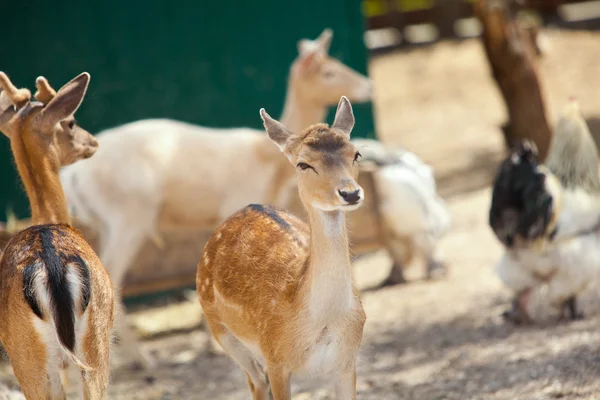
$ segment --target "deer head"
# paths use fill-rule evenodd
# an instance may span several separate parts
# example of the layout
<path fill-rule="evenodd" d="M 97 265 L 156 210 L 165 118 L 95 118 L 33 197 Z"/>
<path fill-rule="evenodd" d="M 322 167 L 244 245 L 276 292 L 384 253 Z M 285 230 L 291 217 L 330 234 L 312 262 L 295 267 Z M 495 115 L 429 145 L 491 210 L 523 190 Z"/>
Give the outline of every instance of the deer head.
<path fill-rule="evenodd" d="M 360 154 L 350 140 L 350 134 L 354 124 L 354 118 L 350 101 L 344 96 L 340 100 L 333 125 L 317 124 L 307 128 L 303 133 L 297 134 L 290 131 L 282 124 L 269 116 L 264 109 L 259 110 L 263 120 L 264 126 L 270 138 L 281 150 L 296 169 L 299 194 L 304 204 L 323 211 L 332 211 L 336 210 L 349 211 L 358 208 L 364 199 L 363 190 L 356 181 L 359 172 L 358 161 Z"/>
<path fill-rule="evenodd" d="M 319 105 L 326 106 L 336 103 L 341 96 L 348 96 L 352 101 L 363 102 L 371 100 L 372 96 L 372 85 L 371 80 L 328 55 L 333 33 L 331 29 L 325 29 L 316 40 L 301 39 L 297 44 L 299 55 L 292 67 L 292 77 L 296 82 L 295 88 L 302 91 L 301 95 Z"/>
<path fill-rule="evenodd" d="M 78 160 L 88 158 L 94 154 L 98 147 L 98 143 L 90 133 L 77 125 L 74 114 L 80 106 L 89 85 L 90 75 L 84 72 L 66 84 L 57 92 L 50 85 L 44 77 L 38 77 L 36 81 L 37 91 L 35 95 L 35 101 L 31 101 L 31 95 L 28 89 L 18 89 L 14 86 L 5 73 L 0 72 L 0 131 L 6 135 L 11 141 L 19 137 L 42 155 L 56 155 L 61 166 L 69 165 Z"/>

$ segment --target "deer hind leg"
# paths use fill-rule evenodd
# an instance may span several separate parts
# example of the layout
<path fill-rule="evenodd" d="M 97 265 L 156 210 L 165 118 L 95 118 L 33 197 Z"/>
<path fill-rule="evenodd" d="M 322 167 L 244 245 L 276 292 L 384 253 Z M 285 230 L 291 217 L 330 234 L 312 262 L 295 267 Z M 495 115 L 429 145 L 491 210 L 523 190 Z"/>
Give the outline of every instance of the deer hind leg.
<path fill-rule="evenodd" d="M 241 366 L 245 373 L 248 380 L 248 384 L 253 396 L 253 400 L 269 400 L 269 387 L 263 370 L 255 359 L 250 350 L 245 346 L 230 332 L 225 328 L 218 326 L 213 326 L 212 330 L 217 340 L 227 354 L 237 363 Z"/>
<path fill-rule="evenodd" d="M 90 308 L 88 318 L 92 320 L 92 323 L 87 323 L 85 327 L 85 333 L 78 347 L 78 355 L 82 361 L 92 369 L 88 371 L 81 371 L 81 375 L 85 400 L 97 400 L 106 399 L 110 372 L 110 343 L 111 327 L 101 323 L 93 323 L 96 309 Z"/>
<path fill-rule="evenodd" d="M 56 357 L 56 352 L 50 352 L 39 332 L 35 328 L 32 322 L 27 318 L 25 322 L 24 318 L 13 325 L 13 332 L 19 332 L 21 336 L 15 337 L 15 341 L 7 341 L 4 344 L 12 365 L 14 373 L 19 383 L 21 389 L 27 400 L 61 400 L 66 398 L 60 380 L 58 365 L 53 368 L 49 361 Z"/>
<path fill-rule="evenodd" d="M 125 307 L 121 303 L 121 290 L 123 282 L 128 270 L 132 265 L 139 251 L 148 235 L 152 231 L 155 218 L 144 216 L 139 218 L 121 219 L 110 224 L 108 238 L 103 239 L 104 246 L 101 251 L 100 258 L 110 274 L 115 291 L 115 301 L 118 307 L 116 326 L 116 330 L 120 340 L 119 351 L 131 366 L 135 369 L 143 369 L 147 370 L 153 368 L 153 360 L 146 354 L 141 351 L 136 335 L 127 323 Z"/>

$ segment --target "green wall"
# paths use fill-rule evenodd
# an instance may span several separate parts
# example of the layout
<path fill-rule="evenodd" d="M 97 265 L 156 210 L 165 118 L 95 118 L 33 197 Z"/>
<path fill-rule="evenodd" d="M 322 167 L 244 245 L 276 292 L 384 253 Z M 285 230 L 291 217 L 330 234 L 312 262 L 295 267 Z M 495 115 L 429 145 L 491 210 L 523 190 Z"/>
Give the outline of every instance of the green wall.
<path fill-rule="evenodd" d="M 35 78 L 44 74 L 56 89 L 82 71 L 88 71 L 92 78 L 86 99 L 77 115 L 79 123 L 94 134 L 106 128 L 144 118 L 165 117 L 216 127 L 249 126 L 261 128 L 258 109 L 263 106 L 273 115 L 279 115 L 282 108 L 289 65 L 297 54 L 296 43 L 299 38 L 316 38 L 326 26 L 335 30 L 330 54 L 366 74 L 367 53 L 362 40 L 364 24 L 358 0 L 251 1 L 237 0 L 203 1 L 199 0 L 161 1 L 46 1 L 8 1 L 3 7 L 3 33 L 0 37 L 0 70 L 6 71 L 17 86 L 26 86 L 33 90 Z M 14 169 L 7 140 L 0 140 L 0 219 L 5 219 L 4 210 L 10 204 L 21 218 L 29 214 L 27 203 Z M 371 104 L 355 105 L 356 120 L 355 136 L 374 137 Z"/>

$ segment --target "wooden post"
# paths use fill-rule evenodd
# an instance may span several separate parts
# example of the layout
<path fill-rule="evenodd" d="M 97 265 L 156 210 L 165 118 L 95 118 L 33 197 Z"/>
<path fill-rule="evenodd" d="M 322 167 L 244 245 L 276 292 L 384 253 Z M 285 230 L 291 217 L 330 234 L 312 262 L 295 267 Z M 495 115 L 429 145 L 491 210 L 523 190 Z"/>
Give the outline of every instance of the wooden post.
<path fill-rule="evenodd" d="M 509 147 L 519 140 L 526 138 L 534 141 L 539 149 L 540 158 L 545 159 L 551 138 L 551 129 L 547 120 L 544 102 L 536 67 L 536 52 L 532 37 L 517 22 L 514 11 L 511 7 L 510 0 L 479 0 L 476 4 L 475 11 L 482 24 L 483 28 L 482 40 L 492 72 L 504 99 L 509 115 L 509 122 L 502 127 L 506 143 Z"/>

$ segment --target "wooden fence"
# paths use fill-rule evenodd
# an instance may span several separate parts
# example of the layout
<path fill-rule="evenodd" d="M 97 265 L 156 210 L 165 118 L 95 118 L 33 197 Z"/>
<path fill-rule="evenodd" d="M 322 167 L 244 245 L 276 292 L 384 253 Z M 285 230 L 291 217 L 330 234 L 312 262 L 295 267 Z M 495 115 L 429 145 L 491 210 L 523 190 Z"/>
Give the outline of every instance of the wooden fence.
<path fill-rule="evenodd" d="M 474 3 L 478 0 L 363 0 L 363 14 L 366 20 L 367 30 L 372 31 L 384 29 L 393 29 L 400 39 L 389 47 L 401 47 L 413 44 L 406 34 L 407 28 L 420 25 L 432 25 L 437 33 L 433 40 L 427 41 L 431 43 L 443 39 L 457 39 L 464 37 L 456 27 L 460 20 L 474 17 Z M 543 21 L 549 17 L 557 18 L 559 6 L 564 4 L 589 2 L 594 0 L 506 0 L 512 2 L 516 8 L 533 10 L 541 15 Z"/>

